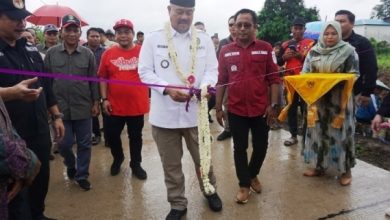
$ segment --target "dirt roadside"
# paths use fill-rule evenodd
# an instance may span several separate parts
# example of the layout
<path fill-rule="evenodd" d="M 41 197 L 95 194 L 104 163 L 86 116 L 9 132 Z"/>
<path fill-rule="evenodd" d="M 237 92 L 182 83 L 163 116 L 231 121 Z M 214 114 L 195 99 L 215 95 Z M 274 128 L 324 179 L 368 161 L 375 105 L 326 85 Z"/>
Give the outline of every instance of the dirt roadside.
<path fill-rule="evenodd" d="M 371 164 L 376 166 L 390 171 L 390 144 L 387 144 L 380 141 L 381 140 L 365 137 L 359 134 L 355 134 L 356 152 L 357 158 Z"/>

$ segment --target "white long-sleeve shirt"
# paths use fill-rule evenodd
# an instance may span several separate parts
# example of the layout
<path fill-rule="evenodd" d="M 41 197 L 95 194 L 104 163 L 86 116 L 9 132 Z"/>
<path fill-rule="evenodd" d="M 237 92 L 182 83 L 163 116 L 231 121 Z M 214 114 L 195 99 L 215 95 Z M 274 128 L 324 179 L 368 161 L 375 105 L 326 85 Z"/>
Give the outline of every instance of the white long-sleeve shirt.
<path fill-rule="evenodd" d="M 165 31 L 163 29 L 151 33 L 147 35 L 143 43 L 139 59 L 139 74 L 142 82 L 150 84 L 185 86 L 176 72 L 176 69 L 168 54 L 168 44 Z M 157 87 L 152 87 L 152 95 L 151 108 L 149 118 L 150 123 L 155 126 L 163 128 L 188 128 L 197 126 L 197 101 L 191 101 L 188 113 L 186 110 L 186 103 L 181 103 L 173 101 L 168 95 L 162 95 L 165 88 Z M 213 86 L 217 83 L 218 67 L 218 62 L 216 58 L 215 49 L 210 37 L 205 32 L 197 32 L 198 44 L 196 59 L 195 75 L 196 81 L 194 85 L 195 88 L 200 88 L 205 85 L 209 85 Z M 189 73 L 191 69 L 191 53 L 190 49 L 191 41 L 191 32 L 180 34 L 171 27 L 171 32 L 173 36 L 173 42 L 177 56 L 180 70 L 185 73 Z"/>

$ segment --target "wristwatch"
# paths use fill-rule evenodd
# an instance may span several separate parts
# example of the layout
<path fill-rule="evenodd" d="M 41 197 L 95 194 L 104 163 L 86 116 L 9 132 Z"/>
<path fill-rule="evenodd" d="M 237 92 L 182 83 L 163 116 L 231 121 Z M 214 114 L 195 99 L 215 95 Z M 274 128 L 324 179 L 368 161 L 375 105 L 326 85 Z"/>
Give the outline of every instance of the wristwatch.
<path fill-rule="evenodd" d="M 63 119 L 64 115 L 63 113 L 58 113 L 60 114 L 56 114 L 52 115 L 52 120 L 54 121 L 58 119 Z"/>
<path fill-rule="evenodd" d="M 108 101 L 108 98 L 101 98 L 101 103 L 105 102 L 103 101 Z"/>

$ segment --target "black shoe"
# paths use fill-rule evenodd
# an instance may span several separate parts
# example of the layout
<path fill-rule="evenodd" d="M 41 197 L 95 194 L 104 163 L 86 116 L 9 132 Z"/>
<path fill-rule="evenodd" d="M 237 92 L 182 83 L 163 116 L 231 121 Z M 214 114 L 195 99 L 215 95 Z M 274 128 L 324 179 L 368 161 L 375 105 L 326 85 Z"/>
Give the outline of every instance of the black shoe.
<path fill-rule="evenodd" d="M 59 149 L 58 144 L 59 143 L 53 142 L 52 146 L 53 152 L 54 154 L 58 154 L 59 153 Z"/>
<path fill-rule="evenodd" d="M 95 136 L 93 137 L 92 138 L 92 145 L 94 145 L 94 146 L 99 144 L 101 140 L 101 137 L 99 136 Z"/>
<path fill-rule="evenodd" d="M 76 181 L 80 187 L 82 189 L 86 191 L 90 190 L 91 189 L 91 185 L 89 181 L 86 179 L 80 179 L 82 180 L 78 180 Z"/>
<path fill-rule="evenodd" d="M 76 172 L 77 172 L 75 168 L 67 168 L 67 175 L 70 180 L 73 180 L 75 178 Z"/>
<path fill-rule="evenodd" d="M 57 220 L 57 219 L 46 217 L 45 215 L 41 215 L 43 216 L 38 219 L 41 220 Z"/>
<path fill-rule="evenodd" d="M 143 180 L 147 179 L 147 174 L 145 170 L 140 166 L 135 167 L 131 168 L 132 170 L 133 175 L 135 175 L 138 179 Z"/>
<path fill-rule="evenodd" d="M 225 131 L 223 131 L 217 138 L 218 141 L 222 141 L 226 139 L 231 137 L 232 136 L 231 132 Z"/>
<path fill-rule="evenodd" d="M 107 141 L 105 141 L 105 145 L 104 146 L 108 148 L 110 148 L 110 147 Z"/>
<path fill-rule="evenodd" d="M 210 209 L 215 212 L 218 212 L 222 210 L 222 202 L 220 198 L 217 193 L 214 193 L 214 194 L 207 196 L 205 196 L 208 202 Z"/>
<path fill-rule="evenodd" d="M 213 123 L 214 122 L 210 114 L 208 114 L 208 117 L 209 123 Z"/>
<path fill-rule="evenodd" d="M 111 166 L 111 175 L 114 176 L 118 174 L 119 174 L 121 166 L 122 162 L 123 164 L 124 158 L 120 158 L 122 159 L 114 159 L 114 160 Z"/>
<path fill-rule="evenodd" d="M 180 220 L 182 216 L 183 217 L 186 214 L 187 210 L 187 209 L 182 210 L 172 209 L 171 209 L 169 213 L 166 217 L 166 220 Z"/>

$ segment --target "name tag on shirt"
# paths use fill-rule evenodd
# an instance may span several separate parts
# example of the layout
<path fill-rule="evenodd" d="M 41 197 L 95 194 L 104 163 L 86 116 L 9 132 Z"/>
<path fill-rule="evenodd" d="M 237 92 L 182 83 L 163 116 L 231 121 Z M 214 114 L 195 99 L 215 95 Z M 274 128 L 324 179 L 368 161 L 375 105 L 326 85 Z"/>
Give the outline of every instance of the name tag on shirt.
<path fill-rule="evenodd" d="M 4 53 L 0 52 L 0 56 L 4 56 Z"/>
<path fill-rule="evenodd" d="M 240 52 L 228 52 L 230 53 L 226 53 L 225 52 L 224 57 L 239 56 L 240 54 Z"/>
<path fill-rule="evenodd" d="M 197 46 L 197 50 L 204 50 L 205 48 L 205 46 Z M 192 48 L 192 46 L 189 46 L 190 51 Z"/>
<path fill-rule="evenodd" d="M 30 52 L 38 52 L 38 49 L 35 47 L 30 46 L 26 46 L 26 50 Z"/>
<path fill-rule="evenodd" d="M 268 51 L 252 51 L 251 54 L 254 55 L 268 55 Z"/>

